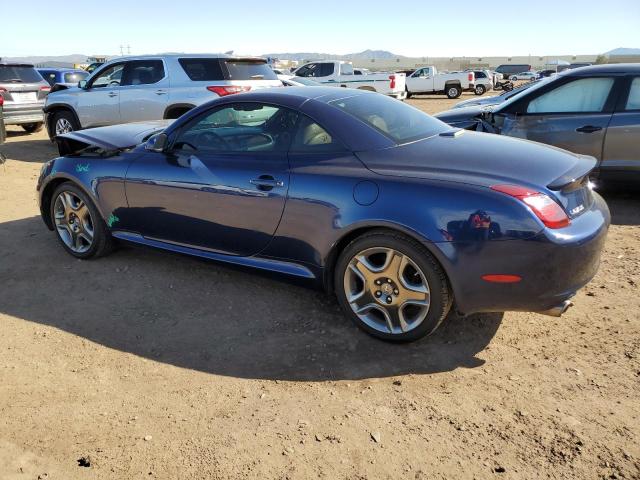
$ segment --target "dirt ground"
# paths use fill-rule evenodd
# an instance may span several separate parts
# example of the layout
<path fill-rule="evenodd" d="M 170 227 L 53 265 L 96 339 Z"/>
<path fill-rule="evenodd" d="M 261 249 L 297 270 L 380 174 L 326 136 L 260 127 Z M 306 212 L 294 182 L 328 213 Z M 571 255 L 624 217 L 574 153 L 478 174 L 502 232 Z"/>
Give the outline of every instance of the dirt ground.
<path fill-rule="evenodd" d="M 77 261 L 66 254 L 40 220 L 36 203 L 35 181 L 42 163 L 56 154 L 44 133 L 29 135 L 10 127 L 8 142 L 0 148 L 10 159 L 0 170 L 0 479 L 221 479 L 225 478 L 428 479 L 640 478 L 640 201 L 637 194 L 617 190 L 604 193 L 614 217 L 598 276 L 575 297 L 576 306 L 560 319 L 529 313 L 490 314 L 465 318 L 451 317 L 433 337 L 408 345 L 389 345 L 371 338 L 346 321 L 333 300 L 323 294 L 197 260 L 127 246 L 98 261 Z M 433 114 L 454 103 L 442 97 L 420 97 L 409 102 Z"/>

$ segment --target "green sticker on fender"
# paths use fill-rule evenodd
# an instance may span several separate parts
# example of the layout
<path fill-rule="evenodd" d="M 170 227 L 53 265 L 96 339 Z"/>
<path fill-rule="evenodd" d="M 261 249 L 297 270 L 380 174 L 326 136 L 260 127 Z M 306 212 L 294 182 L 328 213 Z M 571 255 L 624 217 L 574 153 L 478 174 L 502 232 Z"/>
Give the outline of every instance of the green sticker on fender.
<path fill-rule="evenodd" d="M 112 214 L 111 214 L 108 219 L 107 222 L 108 227 L 110 227 L 110 229 L 113 225 L 114 224 L 119 221 L 119 219 L 116 215 Z"/>
<path fill-rule="evenodd" d="M 79 173 L 88 172 L 89 170 L 89 164 L 84 165 L 80 164 L 77 164 L 76 167 L 76 172 Z"/>

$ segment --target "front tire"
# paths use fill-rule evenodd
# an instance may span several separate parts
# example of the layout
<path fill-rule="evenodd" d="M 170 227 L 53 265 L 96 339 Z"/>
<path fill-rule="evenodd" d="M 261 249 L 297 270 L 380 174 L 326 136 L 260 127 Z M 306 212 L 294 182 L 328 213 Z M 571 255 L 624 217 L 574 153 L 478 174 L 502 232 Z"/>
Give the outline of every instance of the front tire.
<path fill-rule="evenodd" d="M 43 127 L 43 122 L 39 122 L 35 123 L 31 123 L 23 124 L 22 127 L 26 132 L 31 133 L 35 133 L 40 131 Z"/>
<path fill-rule="evenodd" d="M 483 95 L 486 91 L 486 87 L 483 85 L 476 85 L 475 90 L 474 88 L 474 93 L 479 96 Z"/>
<path fill-rule="evenodd" d="M 71 112 L 65 110 L 61 110 L 54 113 L 51 122 L 51 127 L 50 131 L 53 139 L 59 135 L 79 130 L 80 126 L 77 121 L 75 117 Z"/>
<path fill-rule="evenodd" d="M 455 86 L 447 86 L 446 89 L 446 93 L 448 98 L 450 99 L 454 99 L 460 97 L 462 93 L 461 87 L 453 85 Z"/>
<path fill-rule="evenodd" d="M 91 199 L 77 186 L 70 182 L 64 182 L 53 192 L 50 208 L 50 217 L 57 237 L 65 250 L 74 257 L 82 259 L 95 258 L 105 255 L 113 249 L 113 240 L 105 223 Z"/>
<path fill-rule="evenodd" d="M 338 301 L 344 312 L 359 328 L 376 337 L 384 340 L 404 342 L 416 340 L 434 332 L 449 312 L 452 302 L 452 294 L 445 274 L 437 261 L 424 246 L 412 239 L 396 232 L 384 230 L 374 230 L 354 240 L 343 250 L 336 264 L 334 284 Z"/>

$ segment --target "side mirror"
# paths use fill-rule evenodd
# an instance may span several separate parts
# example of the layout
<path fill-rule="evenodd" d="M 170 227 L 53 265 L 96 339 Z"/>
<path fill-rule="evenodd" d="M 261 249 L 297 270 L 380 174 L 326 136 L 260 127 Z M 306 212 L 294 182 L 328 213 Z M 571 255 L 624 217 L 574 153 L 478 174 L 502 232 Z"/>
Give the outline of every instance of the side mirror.
<path fill-rule="evenodd" d="M 168 141 L 168 137 L 165 133 L 161 133 L 151 137 L 145 144 L 145 150 L 160 153 L 164 151 L 167 145 Z"/>
<path fill-rule="evenodd" d="M 86 89 L 87 87 L 87 81 L 85 80 L 80 80 L 78 83 L 78 87 L 82 89 Z"/>

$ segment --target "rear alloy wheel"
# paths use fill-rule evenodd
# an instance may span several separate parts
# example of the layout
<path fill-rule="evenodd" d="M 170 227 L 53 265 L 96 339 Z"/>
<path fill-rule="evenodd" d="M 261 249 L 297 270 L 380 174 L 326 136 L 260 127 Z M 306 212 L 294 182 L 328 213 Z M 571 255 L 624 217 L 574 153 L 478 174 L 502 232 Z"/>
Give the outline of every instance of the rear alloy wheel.
<path fill-rule="evenodd" d="M 67 252 L 78 258 L 87 258 L 100 256 L 105 254 L 112 249 L 112 240 L 105 224 L 94 205 L 85 193 L 79 188 L 71 183 L 64 183 L 57 188 L 52 197 L 51 210 L 51 220 L 58 238 Z"/>
<path fill-rule="evenodd" d="M 23 124 L 22 127 L 26 132 L 31 133 L 35 133 L 43 129 L 43 122 L 38 122 L 36 123 L 31 123 Z"/>
<path fill-rule="evenodd" d="M 360 328 L 379 338 L 396 341 L 412 341 L 432 333 L 445 317 L 451 307 L 451 296 L 446 278 L 440 266 L 425 248 L 413 240 L 393 232 L 378 231 L 366 235 L 354 241 L 346 248 L 338 261 L 335 280 L 337 297 L 344 310 Z"/>
<path fill-rule="evenodd" d="M 483 95 L 486 91 L 486 89 L 484 85 L 477 85 L 475 88 L 474 93 L 477 95 Z"/>
<path fill-rule="evenodd" d="M 446 89 L 446 93 L 448 98 L 453 99 L 458 98 L 462 93 L 461 88 L 457 86 L 447 86 Z"/>

